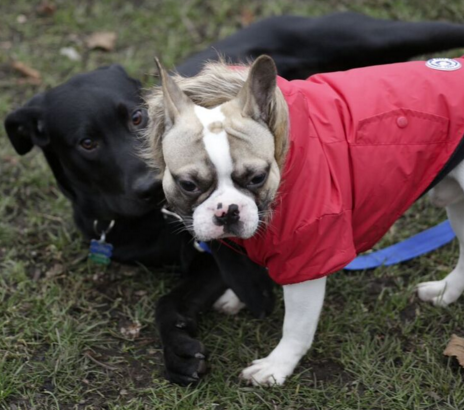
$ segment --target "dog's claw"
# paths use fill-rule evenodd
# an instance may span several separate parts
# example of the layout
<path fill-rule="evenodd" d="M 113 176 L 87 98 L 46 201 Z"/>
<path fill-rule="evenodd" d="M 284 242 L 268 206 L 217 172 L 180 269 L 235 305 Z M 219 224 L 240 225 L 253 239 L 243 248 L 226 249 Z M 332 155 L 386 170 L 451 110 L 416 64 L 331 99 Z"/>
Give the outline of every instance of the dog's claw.
<path fill-rule="evenodd" d="M 285 363 L 275 361 L 268 357 L 256 360 L 252 362 L 252 365 L 246 368 L 241 372 L 240 377 L 245 380 L 249 384 L 266 386 L 283 385 L 287 377 L 292 374 L 294 366 L 289 366 Z"/>
<path fill-rule="evenodd" d="M 170 330 L 169 334 L 164 334 L 165 338 L 164 355 L 166 370 L 166 376 L 170 381 L 184 386 L 198 382 L 207 370 L 207 364 L 206 360 L 207 354 L 203 344 L 186 331 L 187 328 L 182 329 L 176 328 Z"/>

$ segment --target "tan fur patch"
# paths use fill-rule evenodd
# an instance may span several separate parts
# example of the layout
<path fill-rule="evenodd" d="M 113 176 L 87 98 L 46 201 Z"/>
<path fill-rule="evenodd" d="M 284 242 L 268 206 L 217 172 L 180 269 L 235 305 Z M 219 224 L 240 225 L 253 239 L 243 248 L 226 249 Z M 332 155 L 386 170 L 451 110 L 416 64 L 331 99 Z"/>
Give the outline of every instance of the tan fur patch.
<path fill-rule="evenodd" d="M 213 133 L 217 134 L 221 133 L 224 129 L 223 123 L 219 121 L 218 121 L 211 123 L 208 127 L 209 131 Z"/>

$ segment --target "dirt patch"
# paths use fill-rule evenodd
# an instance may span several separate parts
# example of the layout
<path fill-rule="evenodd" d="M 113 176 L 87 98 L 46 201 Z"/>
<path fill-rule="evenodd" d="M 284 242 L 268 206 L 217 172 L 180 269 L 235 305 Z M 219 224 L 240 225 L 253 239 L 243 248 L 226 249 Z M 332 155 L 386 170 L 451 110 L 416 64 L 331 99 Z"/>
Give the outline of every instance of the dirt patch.
<path fill-rule="evenodd" d="M 396 284 L 394 278 L 390 277 L 383 277 L 379 278 L 373 278 L 368 282 L 367 289 L 367 294 L 372 297 L 376 298 L 387 288 L 396 288 Z"/>
<path fill-rule="evenodd" d="M 322 384 L 333 384 L 335 383 L 341 386 L 349 385 L 354 382 L 354 379 L 350 373 L 346 371 L 344 366 L 338 361 L 327 359 L 320 360 L 305 360 L 300 367 L 308 369 L 301 377 L 303 383 L 313 387 Z"/>
<path fill-rule="evenodd" d="M 399 314 L 400 321 L 403 323 L 410 323 L 416 320 L 417 317 L 420 313 L 420 307 L 418 303 L 414 302 L 404 308 Z"/>

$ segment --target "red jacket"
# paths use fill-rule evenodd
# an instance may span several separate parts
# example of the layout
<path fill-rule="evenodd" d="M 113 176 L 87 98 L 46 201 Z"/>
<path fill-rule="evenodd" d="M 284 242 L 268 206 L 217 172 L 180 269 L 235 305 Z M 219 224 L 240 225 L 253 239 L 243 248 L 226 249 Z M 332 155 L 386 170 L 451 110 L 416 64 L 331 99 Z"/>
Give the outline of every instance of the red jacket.
<path fill-rule="evenodd" d="M 464 59 L 457 59 L 463 67 L 454 71 L 440 71 L 427 67 L 424 62 L 413 62 L 373 67 L 313 76 L 305 81 L 288 81 L 278 77 L 278 85 L 288 104 L 290 116 L 290 146 L 273 217 L 264 235 L 255 235 L 252 239 L 235 241 L 245 248 L 250 258 L 257 263 L 268 267 L 271 277 L 278 283 L 284 285 L 323 277 L 343 268 L 361 252 L 368 250 L 383 236 L 392 225 L 428 187 L 451 156 L 464 134 Z"/>

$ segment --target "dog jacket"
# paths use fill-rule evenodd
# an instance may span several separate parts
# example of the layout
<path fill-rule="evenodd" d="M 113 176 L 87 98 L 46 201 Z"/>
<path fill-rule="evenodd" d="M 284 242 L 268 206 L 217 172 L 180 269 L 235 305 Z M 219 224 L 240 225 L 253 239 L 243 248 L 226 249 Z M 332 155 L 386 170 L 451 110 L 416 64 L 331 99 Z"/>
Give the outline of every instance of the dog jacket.
<path fill-rule="evenodd" d="M 264 232 L 246 240 L 234 239 L 256 263 L 267 267 L 273 280 L 282 285 L 297 283 L 325 276 L 343 268 L 360 253 L 369 249 L 378 242 L 391 226 L 427 189 L 451 157 L 464 135 L 464 66 L 464 59 L 442 60 L 451 64 L 452 71 L 441 70 L 438 63 L 412 62 L 372 67 L 312 76 L 306 80 L 287 81 L 278 77 L 278 85 L 288 105 L 290 120 L 289 148 L 272 219 Z"/>

